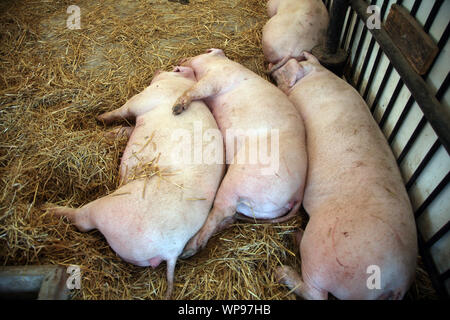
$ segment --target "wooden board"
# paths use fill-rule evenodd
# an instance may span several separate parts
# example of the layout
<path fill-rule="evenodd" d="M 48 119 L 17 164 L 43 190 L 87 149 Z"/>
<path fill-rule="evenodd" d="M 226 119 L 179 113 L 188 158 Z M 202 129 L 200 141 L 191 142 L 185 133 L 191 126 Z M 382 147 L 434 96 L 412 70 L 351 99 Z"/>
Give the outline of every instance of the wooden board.
<path fill-rule="evenodd" d="M 384 24 L 384 28 L 412 67 L 418 74 L 423 75 L 427 72 L 439 51 L 438 47 L 431 38 L 423 29 L 420 25 L 409 13 L 406 9 L 394 3 L 391 7 L 389 14 Z"/>

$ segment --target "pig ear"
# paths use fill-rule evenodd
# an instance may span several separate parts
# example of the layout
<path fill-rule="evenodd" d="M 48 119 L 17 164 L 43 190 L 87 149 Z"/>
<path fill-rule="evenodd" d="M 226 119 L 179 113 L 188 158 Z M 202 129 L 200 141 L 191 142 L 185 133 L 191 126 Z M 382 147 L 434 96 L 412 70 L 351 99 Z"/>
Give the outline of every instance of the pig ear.
<path fill-rule="evenodd" d="M 176 66 L 173 68 L 173 72 L 181 72 L 192 71 L 192 68 L 185 66 Z"/>
<path fill-rule="evenodd" d="M 307 61 L 314 64 L 320 64 L 320 63 L 316 57 L 309 52 L 307 51 L 303 51 L 297 60 L 300 61 Z"/>
<path fill-rule="evenodd" d="M 273 72 L 272 75 L 275 79 L 279 87 L 282 91 L 286 92 L 295 85 L 297 79 L 297 75 L 300 69 L 299 63 L 295 59 L 291 59 L 281 67 Z"/>
<path fill-rule="evenodd" d="M 206 52 L 207 53 L 220 54 L 218 55 L 225 56 L 224 52 L 223 51 L 223 50 L 215 48 L 209 48 L 211 49 L 207 49 Z"/>
<path fill-rule="evenodd" d="M 299 63 L 297 63 L 298 67 L 298 69 L 295 75 L 295 83 L 299 80 L 303 78 L 309 74 L 314 70 L 315 70 L 315 63 L 308 60 L 307 60 Z"/>
<path fill-rule="evenodd" d="M 290 59 L 286 64 L 285 71 L 286 69 L 286 80 L 287 84 L 290 88 L 294 86 L 297 82 L 297 81 L 303 77 L 302 66 L 298 63 L 296 59 Z"/>

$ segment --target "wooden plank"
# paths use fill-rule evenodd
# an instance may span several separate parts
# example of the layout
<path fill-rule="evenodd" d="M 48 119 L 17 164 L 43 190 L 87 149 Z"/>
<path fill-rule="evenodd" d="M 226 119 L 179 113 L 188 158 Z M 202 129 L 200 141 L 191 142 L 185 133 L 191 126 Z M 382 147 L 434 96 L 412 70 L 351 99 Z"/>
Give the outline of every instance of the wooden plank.
<path fill-rule="evenodd" d="M 428 70 L 439 52 L 439 50 L 437 46 L 428 34 L 426 34 L 420 25 L 409 13 L 406 9 L 394 3 L 391 7 L 389 14 L 384 24 L 384 28 L 398 48 L 414 70 L 420 75 L 424 75 Z"/>
<path fill-rule="evenodd" d="M 0 266 L 0 298 L 23 299 L 54 300 L 65 300 L 69 298 L 70 293 L 66 285 L 67 278 L 66 267 L 53 265 L 36 266 Z"/>

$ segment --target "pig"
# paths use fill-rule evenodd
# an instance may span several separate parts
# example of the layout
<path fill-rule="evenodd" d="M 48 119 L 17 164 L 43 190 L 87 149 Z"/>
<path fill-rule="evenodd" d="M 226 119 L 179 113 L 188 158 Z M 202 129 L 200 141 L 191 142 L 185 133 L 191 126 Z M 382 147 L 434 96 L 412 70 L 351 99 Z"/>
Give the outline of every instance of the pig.
<path fill-rule="evenodd" d="M 158 73 L 153 79 L 150 86 L 130 99 L 121 108 L 99 115 L 98 119 L 106 123 L 124 119 L 135 119 L 135 126 L 120 128 L 115 134 L 129 134 L 129 140 L 122 156 L 120 167 L 120 187 L 112 193 L 76 209 L 55 206 L 48 208 L 54 214 L 68 217 L 81 232 L 97 229 L 102 233 L 113 250 L 124 260 L 132 264 L 144 267 L 149 266 L 156 267 L 163 261 L 167 261 L 167 289 L 165 297 L 169 298 L 172 292 L 175 264 L 186 243 L 202 226 L 211 208 L 217 190 L 224 173 L 224 160 L 209 164 L 185 163 L 176 160 L 173 151 L 178 146 L 172 134 L 176 129 L 192 132 L 193 122 L 200 122 L 205 130 L 215 130 L 219 135 L 215 142 L 219 153 L 223 157 L 223 140 L 214 118 L 205 104 L 201 101 L 196 101 L 191 104 L 189 111 L 179 117 L 174 117 L 171 108 L 177 97 L 196 82 L 193 70 L 187 67 L 175 67 L 173 71 Z M 202 141 L 204 149 L 210 141 Z"/>
<path fill-rule="evenodd" d="M 294 290 L 296 294 L 305 299 L 327 299 L 329 293 L 339 299 L 402 299 L 414 279 L 417 254 L 417 239 L 415 222 L 410 202 L 394 157 L 386 139 L 373 118 L 365 102 L 354 88 L 322 66 L 312 54 L 304 51 L 301 63 L 292 58 L 282 67 L 273 73 L 275 80 L 298 109 L 304 120 L 307 140 L 308 170 L 303 205 L 310 218 L 305 229 L 297 234 L 301 259 L 301 277 L 292 267 L 282 266 L 275 271 L 277 279 Z"/>
<path fill-rule="evenodd" d="M 314 47 L 324 43 L 329 22 L 329 18 L 327 10 L 325 6 L 321 0 L 269 0 L 267 4 L 267 12 L 270 18 L 263 28 L 262 37 L 262 46 L 265 58 L 269 62 L 268 73 L 270 74 L 284 64 L 291 58 L 299 57 L 303 51 L 311 51 Z"/>
<path fill-rule="evenodd" d="M 279 222 L 289 219 L 297 213 L 302 201 L 307 165 L 304 128 L 302 119 L 295 107 L 277 87 L 243 66 L 227 58 L 222 50 L 211 48 L 206 53 L 185 60 L 182 65 L 190 67 L 194 70 L 198 81 L 178 98 L 173 108 L 174 114 L 179 114 L 189 106 L 191 101 L 203 99 L 210 108 L 226 141 L 225 140 L 226 161 L 228 168 L 224 178 L 219 187 L 212 209 L 200 231 L 189 241 L 181 257 L 188 258 L 204 247 L 213 234 L 227 227 L 236 220 L 236 212 L 252 219 L 263 219 Z M 269 133 L 271 156 L 270 161 L 237 161 L 241 159 L 248 159 L 251 153 L 249 141 L 264 138 Z M 233 141 L 239 138 L 239 130 L 248 132 L 243 143 L 235 145 Z M 262 148 L 261 139 L 258 146 Z M 255 151 L 262 153 L 260 149 Z"/>

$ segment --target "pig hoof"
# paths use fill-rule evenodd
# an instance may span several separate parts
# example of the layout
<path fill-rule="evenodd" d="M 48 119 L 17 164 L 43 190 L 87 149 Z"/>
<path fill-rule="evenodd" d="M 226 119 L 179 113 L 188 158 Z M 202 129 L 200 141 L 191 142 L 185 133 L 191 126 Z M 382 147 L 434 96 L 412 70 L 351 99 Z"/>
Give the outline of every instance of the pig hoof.
<path fill-rule="evenodd" d="M 275 271 L 275 278 L 278 283 L 280 283 L 284 284 L 286 279 L 287 273 L 287 267 L 285 266 L 279 266 L 281 267 L 277 267 Z"/>
<path fill-rule="evenodd" d="M 181 260 L 182 259 L 186 259 L 191 257 L 197 252 L 193 249 L 189 249 L 185 251 L 180 255 Z"/>
<path fill-rule="evenodd" d="M 178 104 L 174 106 L 172 110 L 174 115 L 178 115 L 178 114 L 182 113 L 185 108 L 184 107 L 182 104 Z"/>

